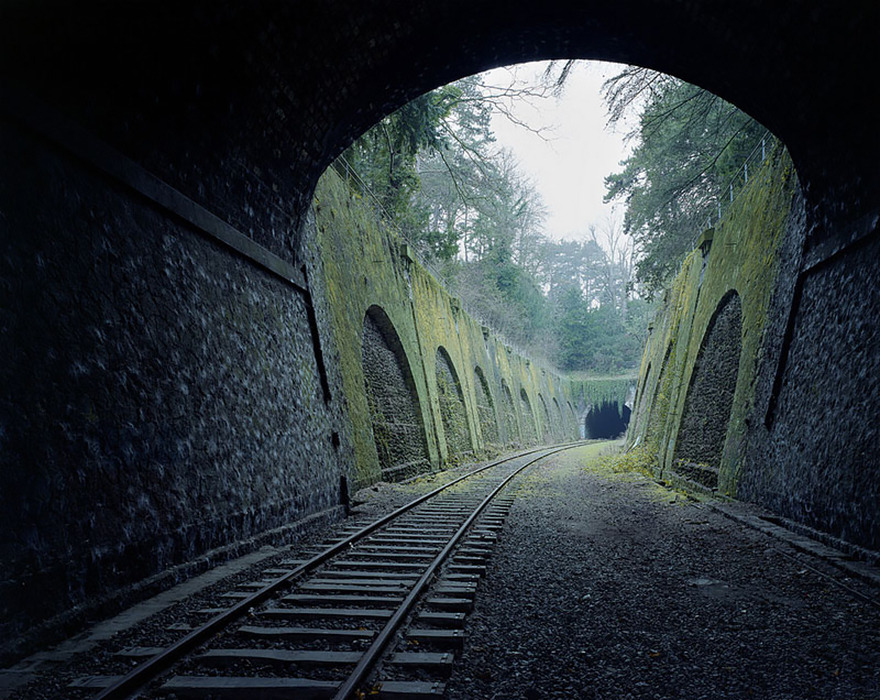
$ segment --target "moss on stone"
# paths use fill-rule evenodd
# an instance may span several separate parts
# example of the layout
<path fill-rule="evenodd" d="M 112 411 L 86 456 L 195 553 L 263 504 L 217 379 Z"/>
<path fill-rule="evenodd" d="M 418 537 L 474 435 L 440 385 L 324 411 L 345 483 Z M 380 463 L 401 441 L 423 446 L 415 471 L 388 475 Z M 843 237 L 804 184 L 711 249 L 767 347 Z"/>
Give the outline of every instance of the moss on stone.
<path fill-rule="evenodd" d="M 361 346 L 365 314 L 372 305 L 382 309 L 398 336 L 410 372 L 423 423 L 428 454 L 425 468 L 432 469 L 456 462 L 463 455 L 482 455 L 498 448 L 496 431 L 484 429 L 481 411 L 488 405 L 504 407 L 504 439 L 509 446 L 535 443 L 543 432 L 543 439 L 577 438 L 577 422 L 570 411 L 562 431 L 549 430 L 554 421 L 541 414 L 539 395 L 546 404 L 569 405 L 577 401 L 571 382 L 550 369 L 516 353 L 462 310 L 461 306 L 413 256 L 411 250 L 331 168 L 321 177 L 316 196 L 317 243 L 330 314 L 332 343 L 338 358 L 354 451 L 353 486 L 359 487 L 383 478 L 378 452 L 387 450 L 387 436 L 378 437 L 383 443 L 378 450 L 370 406 L 366 396 Z M 501 383 L 506 384 L 512 395 L 527 395 L 529 411 L 520 399 L 509 401 Z M 437 371 L 437 352 L 443 348 L 448 371 Z M 486 386 L 478 386 L 476 367 L 481 368 Z M 383 424 L 393 425 L 394 416 L 383 415 Z"/>
<path fill-rule="evenodd" d="M 742 304 L 742 344 L 732 409 L 720 461 L 718 491 L 735 496 L 746 424 L 754 405 L 755 378 L 762 355 L 763 330 L 777 272 L 777 253 L 791 209 L 795 187 L 794 170 L 787 153 L 780 148 L 773 152 L 740 193 L 709 237 L 700 240 L 711 244 L 690 252 L 665 296 L 663 306 L 651 326 L 638 381 L 638 391 L 627 443 L 656 454 L 655 476 L 661 476 L 672 468 L 678 434 L 687 402 L 687 395 L 697 358 L 711 320 L 723 299 L 733 291 L 740 296 Z"/>

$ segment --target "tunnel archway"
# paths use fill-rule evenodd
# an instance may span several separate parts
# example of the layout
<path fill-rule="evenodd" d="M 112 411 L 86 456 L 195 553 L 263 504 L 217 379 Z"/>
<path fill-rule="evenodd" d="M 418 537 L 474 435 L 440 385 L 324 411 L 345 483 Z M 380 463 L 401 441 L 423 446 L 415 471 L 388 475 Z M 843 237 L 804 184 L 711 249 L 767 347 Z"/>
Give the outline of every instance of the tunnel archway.
<path fill-rule="evenodd" d="M 876 230 L 880 145 L 868 113 L 864 75 L 877 75 L 880 4 L 812 1 L 807 11 L 788 2 L 687 3 L 676 0 L 622 0 L 612 3 L 572 3 L 565 0 L 413 3 L 306 0 L 295 3 L 235 0 L 219 3 L 5 2 L 0 10 L 0 107 L 3 116 L 4 176 L 10 182 L 41 184 L 47 197 L 17 197 L 10 186 L 2 206 L 13 246 L 32 238 L 42 246 L 37 256 L 9 255 L 6 289 L 17 289 L 37 258 L 63 271 L 56 294 L 69 318 L 9 360 L 9 375 L 30 373 L 36 357 L 55 357 L 55 347 L 74 345 L 97 323 L 103 323 L 93 360 L 98 367 L 105 347 L 141 349 L 163 334 L 161 350 L 186 345 L 186 317 L 177 298 L 155 309 L 150 287 L 165 283 L 166 261 L 184 260 L 201 266 L 184 278 L 195 301 L 232 300 L 242 287 L 258 285 L 257 296 L 297 301 L 278 323 L 297 327 L 297 344 L 320 359 L 327 332 L 318 332 L 324 288 L 310 288 L 302 271 L 316 271 L 307 249 L 308 214 L 318 177 L 349 142 L 394 109 L 431 88 L 493 66 L 543 58 L 583 57 L 646 65 L 703 86 L 752 114 L 789 145 L 802 184 L 811 239 L 804 248 L 812 281 L 797 282 L 796 300 L 807 299 L 814 309 L 792 309 L 778 371 L 779 388 L 790 391 L 789 348 L 803 387 L 815 386 L 817 358 L 834 355 L 838 345 L 821 334 L 822 316 L 852 319 L 843 328 L 870 327 L 875 304 L 854 317 L 846 296 L 827 297 L 821 271 L 834 267 L 835 246 Z M 5 401 L 1 420 L 13 428 L 37 415 L 48 425 L 64 425 L 83 394 L 67 373 L 53 386 L 28 386 L 29 396 Z M 326 391 L 320 406 L 291 399 L 299 415 L 289 424 L 314 431 L 289 443 L 314 447 L 308 470 L 337 458 L 332 442 L 318 439 L 336 430 L 339 405 Z M 418 397 L 396 334 L 384 349 L 396 355 L 402 382 L 414 405 L 412 454 L 390 455 L 388 469 L 427 468 Z M 129 351 L 121 363 L 137 381 L 121 382 L 108 394 L 119 405 L 142 410 L 144 395 L 158 394 L 151 360 Z M 131 281 L 150 304 L 143 329 L 110 320 L 133 299 L 115 285 L 84 285 L 79 280 L 104 267 Z M 86 429 L 58 442 L 57 463 L 86 468 L 86 480 L 104 478 L 87 450 Z M 120 411 L 106 411 L 100 435 L 106 455 L 130 454 L 129 426 Z M 304 505 L 302 486 L 291 473 L 284 517 L 323 506 L 337 495 L 316 483 L 312 504 Z M 165 428 L 160 411 L 148 447 L 197 437 L 190 415 Z M 191 380 L 192 396 L 217 385 L 216 375 L 197 379 L 207 364 L 194 359 L 169 376 L 168 386 Z M 214 236 L 226 257 L 166 244 L 175 235 Z M 868 345 L 858 369 L 844 352 L 832 381 L 877 369 L 876 348 Z M 199 525 L 189 509 L 181 508 L 175 531 L 211 537 L 225 528 Z M 233 410 L 225 401 L 204 402 L 203 426 L 222 425 Z M 114 536 L 133 520 L 128 513 L 84 557 L 116 550 Z M 212 454 L 195 451 L 184 459 L 187 473 L 218 469 Z M 795 428 L 810 395 L 804 387 L 783 407 Z M 807 436 L 799 448 L 809 468 L 826 459 L 812 457 L 829 441 Z M 99 265 L 90 253 L 114 238 L 133 244 L 130 254 L 107 248 Z M 60 548 L 38 554 L 67 573 L 70 555 Z M 860 254 L 850 265 L 871 284 L 870 256 Z M 245 303 L 228 312 L 252 338 Z M 18 451 L 6 459 L 28 479 L 30 463 Z M 28 327 L 33 308 L 15 308 L 11 323 Z M 862 449 L 872 435 L 851 430 L 842 438 Z M 48 588 L 47 602 L 59 604 L 83 581 L 65 591 Z M 789 451 L 788 434 L 778 428 L 772 451 Z M 853 404 L 863 387 L 854 380 L 843 386 Z M 185 480 L 159 486 L 168 494 L 186 491 Z M 94 496 L 81 487 L 70 497 L 89 505 Z M 36 442 L 22 429 L 6 445 Z M 245 278 L 227 289 L 221 282 L 228 271 Z M 298 446 L 285 453 L 285 466 L 298 463 Z M 242 375 L 245 384 L 268 373 L 262 368 Z M 840 519 L 850 519 L 851 503 L 840 504 Z M 117 570 L 111 556 L 99 560 L 106 571 Z M 350 337 L 360 329 L 357 306 Z M 267 304 L 267 320 L 281 308 Z M 135 275 L 133 262 L 150 264 Z"/>
<path fill-rule="evenodd" d="M 718 474 L 733 403 L 739 369 L 742 341 L 742 303 L 737 291 L 730 291 L 720 301 L 707 327 L 693 369 L 676 442 L 674 460 L 675 470 L 708 488 L 717 488 Z"/>
<path fill-rule="evenodd" d="M 483 441 L 486 446 L 499 445 L 499 432 L 495 404 L 492 397 L 487 380 L 481 367 L 476 366 L 474 370 L 477 409 Z"/>
<path fill-rule="evenodd" d="M 583 430 L 585 439 L 612 439 L 620 437 L 626 430 L 630 420 L 630 410 L 628 406 L 620 404 L 616 401 L 604 400 L 602 402 L 594 404 L 589 408 L 584 418 Z"/>
<path fill-rule="evenodd" d="M 436 353 L 435 362 L 436 380 L 437 384 L 440 413 L 449 455 L 461 456 L 472 452 L 471 436 L 464 396 L 458 374 L 446 349 L 440 345 Z"/>
<path fill-rule="evenodd" d="M 364 317 L 362 344 L 362 365 L 373 436 L 383 481 L 397 481 L 428 470 L 430 466 L 428 449 L 418 394 L 406 354 L 399 337 L 390 319 L 381 307 L 371 306 Z"/>
<path fill-rule="evenodd" d="M 552 397 L 553 411 L 553 435 L 558 440 L 564 439 L 568 431 L 567 431 L 561 407 L 556 397 Z"/>

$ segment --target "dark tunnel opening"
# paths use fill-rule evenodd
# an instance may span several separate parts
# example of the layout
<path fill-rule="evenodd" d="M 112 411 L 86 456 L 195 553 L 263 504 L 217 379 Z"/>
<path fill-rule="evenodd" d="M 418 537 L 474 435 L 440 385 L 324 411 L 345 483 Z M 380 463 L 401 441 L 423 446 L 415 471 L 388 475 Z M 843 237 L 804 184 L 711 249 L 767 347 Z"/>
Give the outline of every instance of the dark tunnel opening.
<path fill-rule="evenodd" d="M 585 434 L 585 439 L 612 439 L 621 436 L 626 430 L 630 420 L 631 411 L 627 405 L 620 406 L 616 401 L 606 401 L 592 405 L 584 420 Z"/>

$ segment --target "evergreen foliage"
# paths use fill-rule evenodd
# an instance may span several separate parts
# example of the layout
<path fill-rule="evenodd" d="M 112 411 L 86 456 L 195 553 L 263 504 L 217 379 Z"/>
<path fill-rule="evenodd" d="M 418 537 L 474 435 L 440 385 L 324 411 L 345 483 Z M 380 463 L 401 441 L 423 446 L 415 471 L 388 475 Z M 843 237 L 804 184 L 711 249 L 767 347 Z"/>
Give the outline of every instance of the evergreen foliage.
<path fill-rule="evenodd" d="M 624 202 L 627 210 L 622 225 L 609 224 L 585 241 L 553 241 L 543 232 L 544 207 L 534 187 L 519 172 L 511 155 L 497 148 L 491 128 L 492 111 L 514 94 L 508 89 L 489 88 L 475 75 L 424 95 L 383 120 L 351 146 L 343 156 L 403 234 L 440 273 L 452 292 L 463 300 L 469 311 L 519 346 L 543 356 L 564 370 L 615 373 L 637 368 L 652 306 L 646 299 L 670 278 L 698 235 L 726 185 L 764 131 L 752 119 L 718 97 L 677 79 L 640 68 L 627 68 L 606 83 L 606 96 L 613 121 L 635 106 L 643 109 L 635 132 L 637 145 L 620 172 L 606 177 L 607 199 Z M 567 62 L 557 77 L 549 68 L 544 89 L 551 94 L 564 80 L 572 65 Z M 541 89 L 528 89 L 528 96 L 542 95 Z"/>
<path fill-rule="evenodd" d="M 638 141 L 632 155 L 622 163 L 624 169 L 606 177 L 606 201 L 618 200 L 626 204 L 624 229 L 635 241 L 640 253 L 635 274 L 647 293 L 653 293 L 667 284 L 709 220 L 716 218 L 717 205 L 727 194 L 727 186 L 766 131 L 761 125 L 731 104 L 696 86 L 644 68 L 628 67 L 605 83 L 605 93 L 612 121 L 620 119 L 628 109 L 641 108 L 637 129 L 630 135 Z"/>

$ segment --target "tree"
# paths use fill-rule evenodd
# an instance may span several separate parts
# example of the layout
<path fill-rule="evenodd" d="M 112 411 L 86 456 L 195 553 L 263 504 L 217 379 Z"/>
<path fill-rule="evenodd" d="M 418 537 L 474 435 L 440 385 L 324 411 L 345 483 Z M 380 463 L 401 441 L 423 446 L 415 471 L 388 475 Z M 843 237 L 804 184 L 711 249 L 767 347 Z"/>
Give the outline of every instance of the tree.
<path fill-rule="evenodd" d="M 379 202 L 382 210 L 430 262 L 441 269 L 451 292 L 463 300 L 467 310 L 520 347 L 547 358 L 566 369 L 609 371 L 636 366 L 640 349 L 633 345 L 627 324 L 632 267 L 632 245 L 613 221 L 592 230 L 592 240 L 552 242 L 543 233 L 545 210 L 534 186 L 522 176 L 512 156 L 496 147 L 490 125 L 493 108 L 509 114 L 511 99 L 544 96 L 563 83 L 571 64 L 564 65 L 558 79 L 552 70 L 545 74 L 545 84 L 536 88 L 512 84 L 508 87 L 488 86 L 480 76 L 473 76 L 423 96 L 388 117 L 364 135 L 345 153 L 343 172 L 359 173 L 358 188 Z"/>
<path fill-rule="evenodd" d="M 414 203 L 414 196 L 421 186 L 417 168 L 417 157 L 420 151 L 427 150 L 435 151 L 443 147 L 446 137 L 442 125 L 452 109 L 460 89 L 452 85 L 422 95 L 383 119 L 354 142 L 342 155 L 343 171 L 357 179 L 357 183 L 368 196 L 374 197 L 385 215 L 392 219 L 407 237 L 419 237 L 426 227 L 427 211 Z"/>
<path fill-rule="evenodd" d="M 606 177 L 606 201 L 623 201 L 626 206 L 624 230 L 633 237 L 640 253 L 635 274 L 649 293 L 662 287 L 675 271 L 716 207 L 723 190 L 765 131 L 757 122 L 721 98 L 698 87 L 648 69 L 629 67 L 605 83 L 605 95 L 612 121 L 617 120 L 631 108 L 641 108 L 639 124 L 632 136 L 639 141 L 631 156 L 622 163 L 624 169 Z"/>

